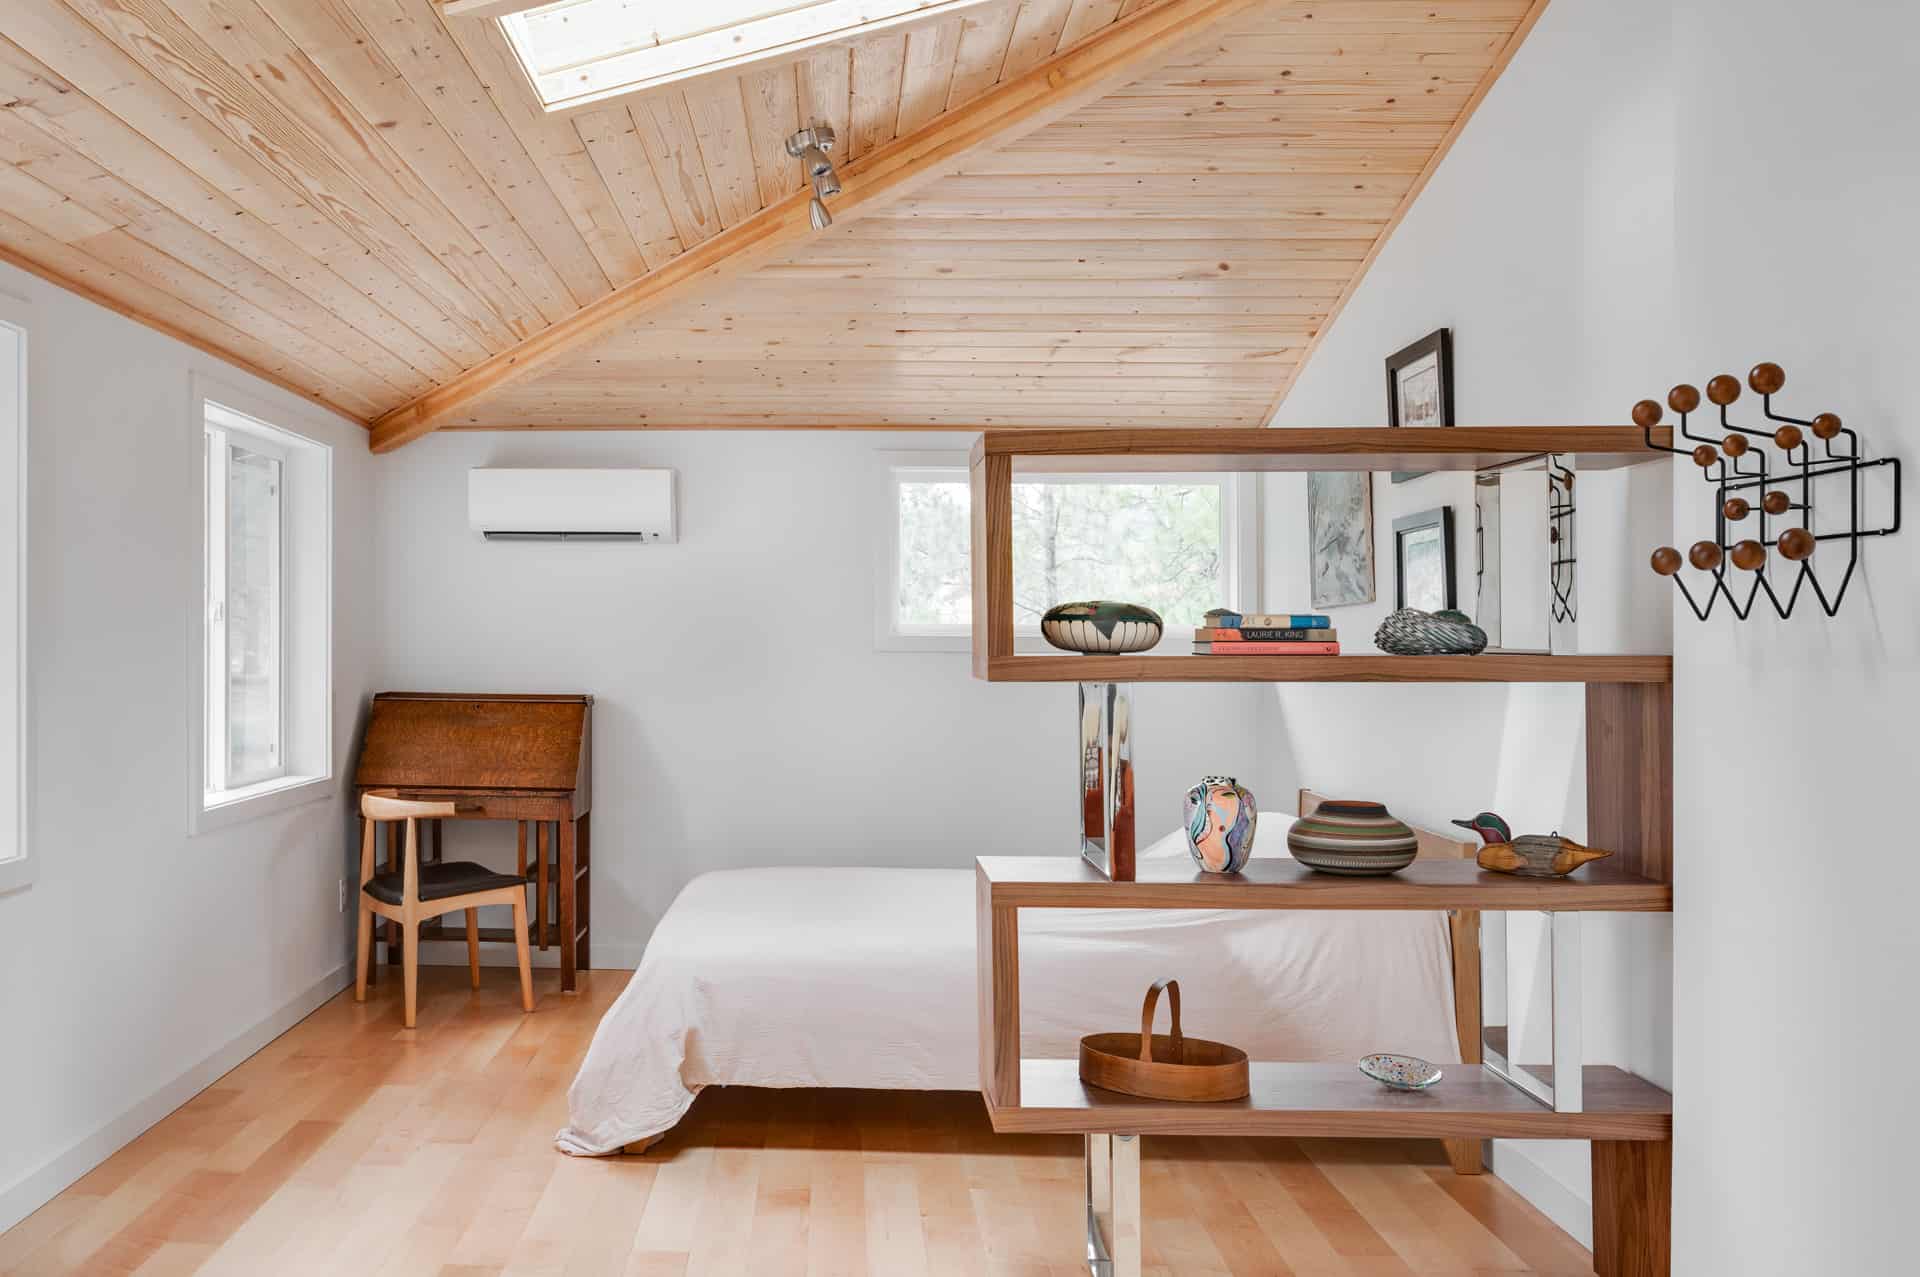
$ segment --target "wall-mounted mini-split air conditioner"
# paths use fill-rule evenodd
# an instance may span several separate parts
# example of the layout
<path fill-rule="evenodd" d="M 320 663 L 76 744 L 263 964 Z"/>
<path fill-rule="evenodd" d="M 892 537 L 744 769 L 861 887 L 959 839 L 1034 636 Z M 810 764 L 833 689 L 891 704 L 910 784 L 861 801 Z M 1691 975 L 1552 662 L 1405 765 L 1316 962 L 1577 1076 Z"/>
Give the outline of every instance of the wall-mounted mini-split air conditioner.
<path fill-rule="evenodd" d="M 666 469 L 541 469 L 483 468 L 469 470 L 469 525 L 489 540 L 569 540 L 675 542 L 677 534 L 674 470 Z"/>

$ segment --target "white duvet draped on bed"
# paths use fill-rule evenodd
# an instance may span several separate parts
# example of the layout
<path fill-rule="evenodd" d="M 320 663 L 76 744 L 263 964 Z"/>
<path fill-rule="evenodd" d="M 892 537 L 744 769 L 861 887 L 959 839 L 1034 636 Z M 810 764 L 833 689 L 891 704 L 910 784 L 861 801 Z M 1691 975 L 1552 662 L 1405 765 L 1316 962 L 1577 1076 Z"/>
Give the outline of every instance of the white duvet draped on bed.
<path fill-rule="evenodd" d="M 704 1085 L 972 1090 L 978 1087 L 974 875 L 972 869 L 785 868 L 712 872 L 689 883 L 662 918 L 630 983 L 602 1021 L 569 1095 L 569 1124 L 556 1138 L 563 1152 L 600 1155 L 673 1127 Z M 1444 914 L 1415 912 L 1047 910 L 1021 912 L 1023 1055 L 1074 1058 L 1079 1036 L 1136 1027 L 1143 991 L 1161 975 L 1180 980 L 1186 1032 L 1243 1046 L 1257 1060 L 1346 1060 L 1379 1049 L 1457 1061 L 1448 932 Z M 1178 832 L 1141 854 L 1186 855 Z"/>

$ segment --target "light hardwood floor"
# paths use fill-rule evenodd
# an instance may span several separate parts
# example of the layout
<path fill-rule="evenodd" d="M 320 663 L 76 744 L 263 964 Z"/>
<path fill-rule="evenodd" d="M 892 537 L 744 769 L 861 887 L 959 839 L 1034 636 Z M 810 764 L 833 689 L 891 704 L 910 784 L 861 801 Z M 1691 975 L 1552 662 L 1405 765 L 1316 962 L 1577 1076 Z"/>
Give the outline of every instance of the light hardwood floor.
<path fill-rule="evenodd" d="M 400 1028 L 399 980 L 385 979 L 360 1007 L 345 992 L 0 1238 L 0 1273 L 281 1274 L 720 1274 L 1022 1275 L 1060 1277 L 1082 1273 L 1079 1142 L 1069 1137 L 992 1135 L 974 1094 L 710 1090 L 674 1134 L 643 1157 L 572 1159 L 552 1151 L 551 1136 L 563 1122 L 566 1089 L 600 1015 L 626 981 L 627 972 L 583 971 L 579 997 L 560 997 L 553 972 L 536 973 L 537 1011 L 522 1015 L 514 972 L 490 967 L 474 993 L 463 968 L 424 968 L 417 1030 Z M 1213 1274 L 1332 1277 L 1591 1272 L 1588 1253 L 1491 1176 L 1453 1176 L 1435 1142 L 1160 1139 L 1147 1141 L 1142 1168 L 1147 1272 L 1167 1277 Z"/>

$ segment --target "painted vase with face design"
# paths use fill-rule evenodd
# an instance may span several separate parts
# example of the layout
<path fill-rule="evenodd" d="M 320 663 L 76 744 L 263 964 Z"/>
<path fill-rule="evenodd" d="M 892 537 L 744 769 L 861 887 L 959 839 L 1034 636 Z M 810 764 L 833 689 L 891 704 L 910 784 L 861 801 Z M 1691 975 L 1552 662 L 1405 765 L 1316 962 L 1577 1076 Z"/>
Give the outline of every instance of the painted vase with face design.
<path fill-rule="evenodd" d="M 1245 865 L 1251 854 L 1257 821 L 1257 811 L 1253 795 L 1232 777 L 1210 775 L 1189 790 L 1186 797 L 1186 838 L 1192 858 L 1202 870 L 1214 873 L 1236 873 Z"/>

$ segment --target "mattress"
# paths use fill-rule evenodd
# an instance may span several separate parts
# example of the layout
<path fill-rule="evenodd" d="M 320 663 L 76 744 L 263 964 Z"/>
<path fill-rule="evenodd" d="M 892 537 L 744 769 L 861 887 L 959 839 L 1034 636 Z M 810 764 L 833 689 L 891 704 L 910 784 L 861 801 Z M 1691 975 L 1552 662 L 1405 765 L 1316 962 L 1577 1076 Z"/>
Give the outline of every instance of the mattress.
<path fill-rule="evenodd" d="M 569 1094 L 569 1123 L 556 1142 L 568 1154 L 601 1154 L 672 1128 L 705 1085 L 974 1090 L 978 1085 L 974 873 L 968 869 L 772 868 L 713 872 L 690 881 L 662 918 L 630 983 L 602 1020 Z M 1438 1061 L 1458 1061 L 1447 923 L 1444 914 L 1423 912 L 1048 910 L 1020 914 L 1023 1055 L 1074 1059 L 1081 1035 L 1136 1028 L 1145 988 L 1163 975 L 1180 980 L 1185 1032 L 1242 1046 L 1257 1060 L 1347 1061 L 1371 1051 L 1402 1051 Z M 1141 854 L 1186 855 L 1177 832 Z"/>

